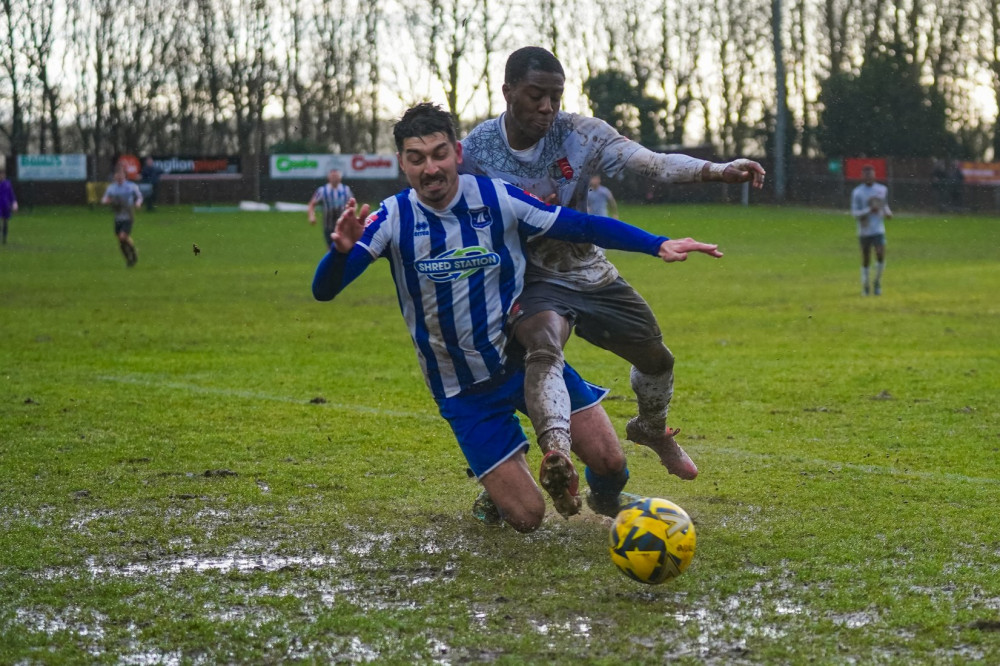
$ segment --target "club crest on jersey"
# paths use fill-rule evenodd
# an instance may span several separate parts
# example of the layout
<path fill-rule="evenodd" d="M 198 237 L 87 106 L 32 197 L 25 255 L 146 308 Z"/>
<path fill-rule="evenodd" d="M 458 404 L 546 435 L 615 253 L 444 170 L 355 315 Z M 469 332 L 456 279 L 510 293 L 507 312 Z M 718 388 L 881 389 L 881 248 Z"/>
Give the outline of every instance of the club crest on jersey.
<path fill-rule="evenodd" d="M 564 179 L 567 181 L 571 181 L 574 177 L 575 173 L 567 157 L 562 157 L 552 164 L 549 169 L 551 177 L 554 179 Z"/>
<path fill-rule="evenodd" d="M 418 261 L 414 264 L 417 271 L 435 282 L 444 282 L 455 281 L 468 278 L 474 273 L 483 269 L 499 265 L 500 261 L 499 255 L 481 246 L 469 247 L 449 250 L 434 258 Z"/>
<path fill-rule="evenodd" d="M 487 207 L 477 208 L 468 210 L 471 220 L 471 225 L 477 229 L 482 229 L 487 227 L 492 223 L 491 210 Z"/>

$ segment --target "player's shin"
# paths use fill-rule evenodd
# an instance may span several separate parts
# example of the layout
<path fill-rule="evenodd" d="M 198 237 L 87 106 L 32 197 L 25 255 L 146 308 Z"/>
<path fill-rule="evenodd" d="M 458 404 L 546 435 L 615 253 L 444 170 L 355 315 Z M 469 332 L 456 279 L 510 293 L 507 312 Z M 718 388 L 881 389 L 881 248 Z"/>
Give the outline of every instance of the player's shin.
<path fill-rule="evenodd" d="M 561 348 L 547 346 L 529 352 L 525 357 L 525 399 L 532 424 L 538 436 L 539 446 L 544 454 L 554 449 L 568 455 L 570 451 L 571 441 L 569 430 L 569 421 L 571 410 L 570 398 L 563 376 L 564 360 Z"/>
<path fill-rule="evenodd" d="M 630 378 L 632 388 L 636 395 L 638 406 L 638 421 L 643 430 L 658 433 L 665 431 L 668 409 L 673 393 L 673 368 L 659 374 L 646 374 L 632 366 Z"/>

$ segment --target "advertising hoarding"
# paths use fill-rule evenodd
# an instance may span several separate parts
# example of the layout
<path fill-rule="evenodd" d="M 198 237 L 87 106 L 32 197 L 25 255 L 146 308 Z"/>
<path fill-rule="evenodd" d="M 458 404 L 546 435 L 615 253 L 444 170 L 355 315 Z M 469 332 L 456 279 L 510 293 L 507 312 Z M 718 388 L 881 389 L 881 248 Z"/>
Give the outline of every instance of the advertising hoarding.
<path fill-rule="evenodd" d="M 87 181 L 87 156 L 83 154 L 54 154 L 52 155 L 17 155 L 17 179 L 21 181 Z"/>
<path fill-rule="evenodd" d="M 358 179 L 394 179 L 398 177 L 398 165 L 394 154 L 278 154 L 270 156 L 270 177 L 274 179 L 293 179 L 326 180 L 328 172 L 333 169 L 340 170 L 345 180 Z"/>

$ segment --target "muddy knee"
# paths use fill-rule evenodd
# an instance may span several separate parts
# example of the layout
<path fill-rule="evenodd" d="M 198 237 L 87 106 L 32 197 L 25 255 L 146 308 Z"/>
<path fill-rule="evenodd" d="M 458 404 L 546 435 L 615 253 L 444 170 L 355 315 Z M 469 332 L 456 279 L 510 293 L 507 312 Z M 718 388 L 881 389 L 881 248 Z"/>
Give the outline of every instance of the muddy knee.
<path fill-rule="evenodd" d="M 545 511 L 545 503 L 539 494 L 538 502 L 532 502 L 529 504 L 518 504 L 517 506 L 506 509 L 502 509 L 502 514 L 506 522 L 515 530 L 522 533 L 529 533 L 537 530 L 540 526 L 544 517 Z"/>
<path fill-rule="evenodd" d="M 633 364 L 640 372 L 650 375 L 659 375 L 672 371 L 674 367 L 675 359 L 672 353 L 666 346 L 661 343 L 656 344 L 640 349 L 638 354 L 633 356 Z"/>

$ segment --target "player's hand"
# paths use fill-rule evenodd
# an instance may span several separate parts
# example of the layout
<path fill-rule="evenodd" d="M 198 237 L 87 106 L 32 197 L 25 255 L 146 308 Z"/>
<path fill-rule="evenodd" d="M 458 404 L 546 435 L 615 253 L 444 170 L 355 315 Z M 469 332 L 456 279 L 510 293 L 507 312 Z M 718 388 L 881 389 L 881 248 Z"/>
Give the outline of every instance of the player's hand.
<path fill-rule="evenodd" d="M 331 239 L 336 250 L 341 253 L 348 253 L 362 236 L 365 226 L 365 222 L 371 207 L 365 203 L 358 211 L 356 199 L 351 198 L 337 221 L 335 230 L 331 235 Z"/>
<path fill-rule="evenodd" d="M 310 224 L 311 225 L 315 225 L 316 222 L 316 218 L 314 213 L 310 213 L 308 216 L 308 220 Z"/>
<path fill-rule="evenodd" d="M 722 257 L 723 253 L 718 250 L 717 244 L 712 244 L 700 242 L 689 237 L 681 239 L 671 239 L 663 242 L 657 255 L 667 263 L 685 261 L 689 252 L 700 252 L 718 258 Z"/>
<path fill-rule="evenodd" d="M 755 189 L 761 189 L 764 183 L 765 171 L 759 163 L 750 159 L 740 158 L 727 163 L 721 175 L 722 182 L 729 183 L 737 183 L 750 182 Z"/>

